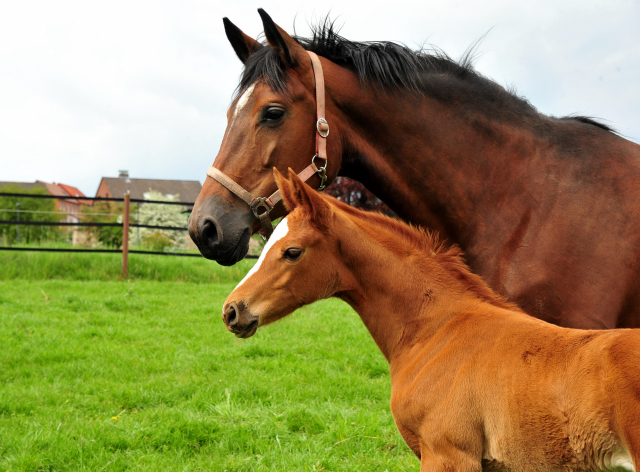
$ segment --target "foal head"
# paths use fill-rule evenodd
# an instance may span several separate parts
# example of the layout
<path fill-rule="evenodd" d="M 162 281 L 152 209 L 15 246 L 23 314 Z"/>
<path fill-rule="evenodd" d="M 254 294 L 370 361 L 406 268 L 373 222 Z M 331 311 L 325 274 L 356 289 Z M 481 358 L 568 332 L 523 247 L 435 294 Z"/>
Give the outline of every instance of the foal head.
<path fill-rule="evenodd" d="M 341 263 L 335 238 L 331 237 L 330 222 L 333 218 L 333 208 L 327 199 L 304 183 L 289 169 L 290 179 L 286 179 L 274 168 L 274 176 L 283 196 L 284 205 L 291 213 L 279 223 L 262 252 L 256 264 L 228 297 L 223 306 L 223 319 L 227 328 L 237 336 L 243 338 L 252 336 L 258 328 L 286 316 L 302 306 L 333 295 L 339 288 Z"/>

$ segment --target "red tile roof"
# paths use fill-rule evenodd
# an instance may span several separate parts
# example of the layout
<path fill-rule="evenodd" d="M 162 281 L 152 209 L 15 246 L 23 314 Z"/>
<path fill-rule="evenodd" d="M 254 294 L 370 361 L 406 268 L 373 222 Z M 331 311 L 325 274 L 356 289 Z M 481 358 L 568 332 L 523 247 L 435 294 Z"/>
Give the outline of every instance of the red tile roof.
<path fill-rule="evenodd" d="M 86 197 L 86 195 L 81 191 L 75 187 L 70 186 L 65 184 L 59 183 L 58 186 L 62 188 L 67 195 L 75 197 Z M 84 200 L 78 199 L 77 202 L 79 203 L 91 205 L 92 201 L 88 200 Z"/>

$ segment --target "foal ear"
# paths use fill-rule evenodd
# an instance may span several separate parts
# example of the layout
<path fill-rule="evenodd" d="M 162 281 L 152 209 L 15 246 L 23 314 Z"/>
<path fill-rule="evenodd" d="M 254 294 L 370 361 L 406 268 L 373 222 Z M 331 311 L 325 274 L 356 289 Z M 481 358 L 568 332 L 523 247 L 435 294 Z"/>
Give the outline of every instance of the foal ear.
<path fill-rule="evenodd" d="M 238 57 L 245 64 L 251 54 L 264 47 L 261 43 L 250 37 L 244 33 L 226 17 L 223 20 L 225 31 L 227 37 Z"/>
<path fill-rule="evenodd" d="M 285 31 L 273 22 L 271 18 L 261 7 L 258 11 L 262 19 L 265 36 L 269 44 L 278 54 L 286 66 L 293 67 L 300 65 L 304 67 L 310 66 L 310 59 L 304 48 L 299 44 Z"/>
<path fill-rule="evenodd" d="M 317 192 L 299 178 L 293 170 L 289 167 L 289 180 L 294 197 L 298 203 L 298 206 L 302 206 L 313 224 L 322 229 L 327 227 L 328 218 L 331 212 L 330 204 Z"/>
<path fill-rule="evenodd" d="M 295 197 L 294 191 L 291 182 L 288 180 L 274 167 L 273 170 L 274 178 L 282 196 L 282 200 L 286 209 L 290 212 L 294 210 L 299 204 Z"/>

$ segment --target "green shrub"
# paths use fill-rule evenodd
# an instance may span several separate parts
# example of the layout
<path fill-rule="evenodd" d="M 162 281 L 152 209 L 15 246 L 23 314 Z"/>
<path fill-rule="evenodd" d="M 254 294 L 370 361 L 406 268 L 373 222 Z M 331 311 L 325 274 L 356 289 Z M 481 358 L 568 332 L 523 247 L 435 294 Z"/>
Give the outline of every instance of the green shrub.
<path fill-rule="evenodd" d="M 91 206 L 83 206 L 81 222 L 102 223 L 121 223 L 124 209 L 124 204 L 115 202 L 105 201 L 97 201 Z M 104 247 L 121 248 L 123 240 L 123 231 L 122 227 L 95 227 L 89 226 L 84 230 L 92 234 Z M 135 210 L 135 205 L 130 207 L 130 216 Z"/>
<path fill-rule="evenodd" d="M 55 200 L 51 199 L 20 197 L 0 196 L 0 220 L 16 221 L 18 218 L 16 209 L 20 208 L 19 217 L 20 222 L 33 221 L 54 222 L 62 220 L 61 215 L 55 212 Z M 43 241 L 59 241 L 68 237 L 68 233 L 55 226 L 17 225 L 5 225 L 0 225 L 0 244 L 5 245 L 15 245 L 17 241 L 19 231 L 20 243 L 39 243 Z M 37 195 L 46 195 L 48 191 L 44 188 L 35 188 L 31 190 L 24 190 L 13 184 L 1 187 L 0 192 L 11 193 L 21 193 Z"/>

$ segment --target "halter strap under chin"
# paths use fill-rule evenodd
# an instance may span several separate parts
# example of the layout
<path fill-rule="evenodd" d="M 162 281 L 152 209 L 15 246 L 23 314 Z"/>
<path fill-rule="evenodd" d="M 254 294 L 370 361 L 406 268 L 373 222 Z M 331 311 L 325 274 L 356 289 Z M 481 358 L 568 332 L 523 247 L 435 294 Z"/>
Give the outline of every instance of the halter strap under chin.
<path fill-rule="evenodd" d="M 317 55 L 310 51 L 306 51 L 310 57 L 314 74 L 316 94 L 317 113 L 316 132 L 316 152 L 308 166 L 297 175 L 304 182 L 317 173 L 321 180 L 318 190 L 322 191 L 325 187 L 327 162 L 326 139 L 329 134 L 329 126 L 325 117 L 325 90 L 322 66 Z M 278 190 L 268 197 L 255 197 L 221 171 L 212 166 L 207 170 L 206 175 L 214 179 L 248 204 L 255 216 L 260 221 L 265 239 L 269 238 L 273 231 L 273 227 L 269 213 L 282 198 L 280 190 Z M 324 160 L 324 166 L 318 168 L 315 163 L 316 158 Z"/>

